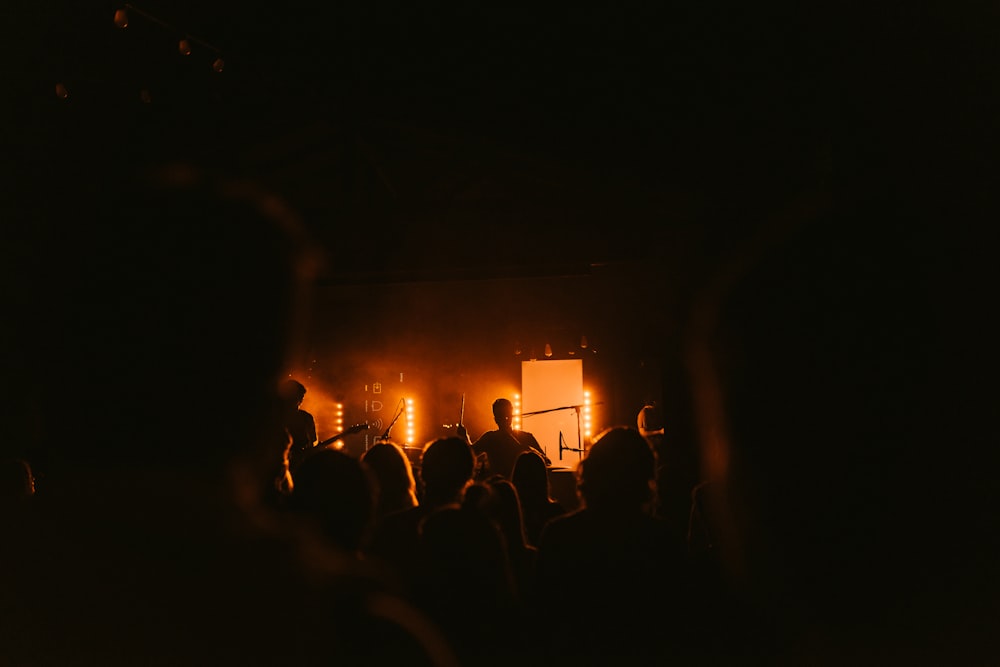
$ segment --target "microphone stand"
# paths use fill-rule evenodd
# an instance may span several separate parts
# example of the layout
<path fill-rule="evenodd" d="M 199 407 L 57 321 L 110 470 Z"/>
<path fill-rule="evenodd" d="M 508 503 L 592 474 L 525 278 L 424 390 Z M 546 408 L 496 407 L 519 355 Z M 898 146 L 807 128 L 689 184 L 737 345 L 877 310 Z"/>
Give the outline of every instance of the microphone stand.
<path fill-rule="evenodd" d="M 388 440 L 391 429 L 402 414 L 404 410 L 404 406 L 401 398 L 401 402 L 398 408 L 399 408 L 396 414 L 384 432 L 379 436 L 378 441 L 383 442 Z"/>
<path fill-rule="evenodd" d="M 561 407 L 524 413 L 520 416 L 525 417 L 562 410 L 573 409 L 576 413 L 577 424 L 578 448 L 573 448 L 563 445 L 564 439 L 560 430 L 559 453 L 559 459 L 562 460 L 562 451 L 572 451 L 583 455 L 585 451 L 582 445 L 582 438 L 580 422 L 580 417 L 582 405 L 571 405 Z M 593 405 L 602 404 L 599 402 Z"/>
<path fill-rule="evenodd" d="M 576 452 L 581 454 L 585 453 L 581 446 L 577 448 L 573 448 L 569 446 L 564 444 L 565 440 L 561 430 L 559 433 L 559 459 L 562 460 L 562 452 L 567 451 Z M 578 441 L 580 440 L 579 433 L 579 426 L 578 429 Z"/>

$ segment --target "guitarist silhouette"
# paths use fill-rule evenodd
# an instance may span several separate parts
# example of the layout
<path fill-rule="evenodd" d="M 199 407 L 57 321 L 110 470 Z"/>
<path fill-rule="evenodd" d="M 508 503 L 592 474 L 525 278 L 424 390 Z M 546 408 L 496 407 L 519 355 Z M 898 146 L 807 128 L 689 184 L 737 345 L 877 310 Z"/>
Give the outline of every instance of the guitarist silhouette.
<path fill-rule="evenodd" d="M 300 407 L 306 393 L 306 387 L 294 379 L 287 379 L 282 382 L 279 389 L 283 407 L 283 423 L 291 441 L 288 450 L 288 463 L 289 469 L 294 470 L 308 452 L 316 445 L 317 437 L 315 422 L 313 415 Z"/>

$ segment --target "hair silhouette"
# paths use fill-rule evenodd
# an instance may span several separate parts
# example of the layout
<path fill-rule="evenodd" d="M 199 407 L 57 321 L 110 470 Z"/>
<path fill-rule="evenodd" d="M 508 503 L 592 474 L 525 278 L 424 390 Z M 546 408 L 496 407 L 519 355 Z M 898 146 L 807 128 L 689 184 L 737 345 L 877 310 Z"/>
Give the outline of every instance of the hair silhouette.
<path fill-rule="evenodd" d="M 399 445 L 391 442 L 381 442 L 375 444 L 364 453 L 361 460 L 370 468 L 377 482 L 378 496 L 376 507 L 376 516 L 381 517 L 393 512 L 411 508 L 417 505 L 416 482 L 409 459 Z"/>

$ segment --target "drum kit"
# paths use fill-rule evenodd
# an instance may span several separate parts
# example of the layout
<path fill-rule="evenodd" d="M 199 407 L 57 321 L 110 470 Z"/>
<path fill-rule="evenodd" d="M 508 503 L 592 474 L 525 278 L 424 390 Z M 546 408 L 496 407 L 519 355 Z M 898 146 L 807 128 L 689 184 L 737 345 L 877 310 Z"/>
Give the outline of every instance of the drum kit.
<path fill-rule="evenodd" d="M 548 473 L 551 494 L 553 499 L 557 500 L 567 512 L 574 510 L 580 505 L 580 500 L 577 494 L 576 472 L 574 468 L 558 466 L 548 467 Z"/>

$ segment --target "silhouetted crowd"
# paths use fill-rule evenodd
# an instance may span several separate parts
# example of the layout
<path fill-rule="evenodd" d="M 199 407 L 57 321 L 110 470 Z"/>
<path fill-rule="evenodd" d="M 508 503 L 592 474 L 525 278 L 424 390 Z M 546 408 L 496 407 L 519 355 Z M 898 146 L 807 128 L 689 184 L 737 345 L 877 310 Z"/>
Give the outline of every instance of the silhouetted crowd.
<path fill-rule="evenodd" d="M 652 661 L 712 662 L 726 638 L 708 636 L 698 611 L 705 552 L 695 554 L 656 512 L 657 457 L 651 444 L 632 427 L 614 427 L 598 436 L 578 469 L 580 507 L 568 512 L 552 496 L 545 459 L 533 450 L 519 454 L 510 475 L 494 474 L 477 481 L 473 447 L 457 435 L 428 442 L 415 467 L 400 445 L 384 439 L 357 458 L 332 444 L 310 449 L 289 466 L 290 434 L 274 477 L 261 479 L 256 500 L 253 479 L 241 479 L 247 507 L 232 507 L 218 497 L 225 488 L 197 485 L 168 471 L 109 470 L 114 496 L 79 488 L 103 483 L 93 470 L 85 480 L 46 479 L 37 491 L 32 466 L 24 459 L 9 459 L 4 470 L 5 574 L 19 574 L 5 589 L 17 634 L 6 647 L 16 664 L 99 663 L 207 664 L 319 662 L 341 657 L 437 665 L 570 664 L 648 664 Z M 239 509 L 251 512 L 249 516 L 226 515 Z"/>
<path fill-rule="evenodd" d="M 634 425 L 613 426 L 593 439 L 575 474 L 579 505 L 568 508 L 552 497 L 551 472 L 542 455 L 520 440 L 514 456 L 473 445 L 466 432 L 432 440 L 414 461 L 392 440 L 379 442 L 357 457 L 331 444 L 315 447 L 315 427 L 298 415 L 307 443 L 287 428 L 288 392 L 279 391 L 289 361 L 301 348 L 307 298 L 317 261 L 292 212 L 254 186 L 175 164 L 122 184 L 88 178 L 44 205 L 48 276 L 17 307 L 27 352 L 38 364 L 10 379 L 24 443 L 7 443 L 2 471 L 2 549 L 0 553 L 0 665 L 285 665 L 346 664 L 463 667 L 493 665 L 935 664 L 946 655 L 963 664 L 982 657 L 981 632 L 966 630 L 968 642 L 954 642 L 960 618 L 992 619 L 996 600 L 985 592 L 965 607 L 969 590 L 989 591 L 988 566 L 973 532 L 937 539 L 955 513 L 950 479 L 909 444 L 926 440 L 938 423 L 913 423 L 927 384 L 892 333 L 873 325 L 913 305 L 877 281 L 829 280 L 826 270 L 842 261 L 823 237 L 786 229 L 756 248 L 691 300 L 685 338 L 672 349 L 682 359 L 689 392 L 662 407 L 699 451 L 698 478 L 679 476 L 669 429 L 645 436 Z M 989 525 L 985 503 L 968 502 L 956 525 Z M 852 255 L 852 276 L 871 276 L 875 261 Z"/>

